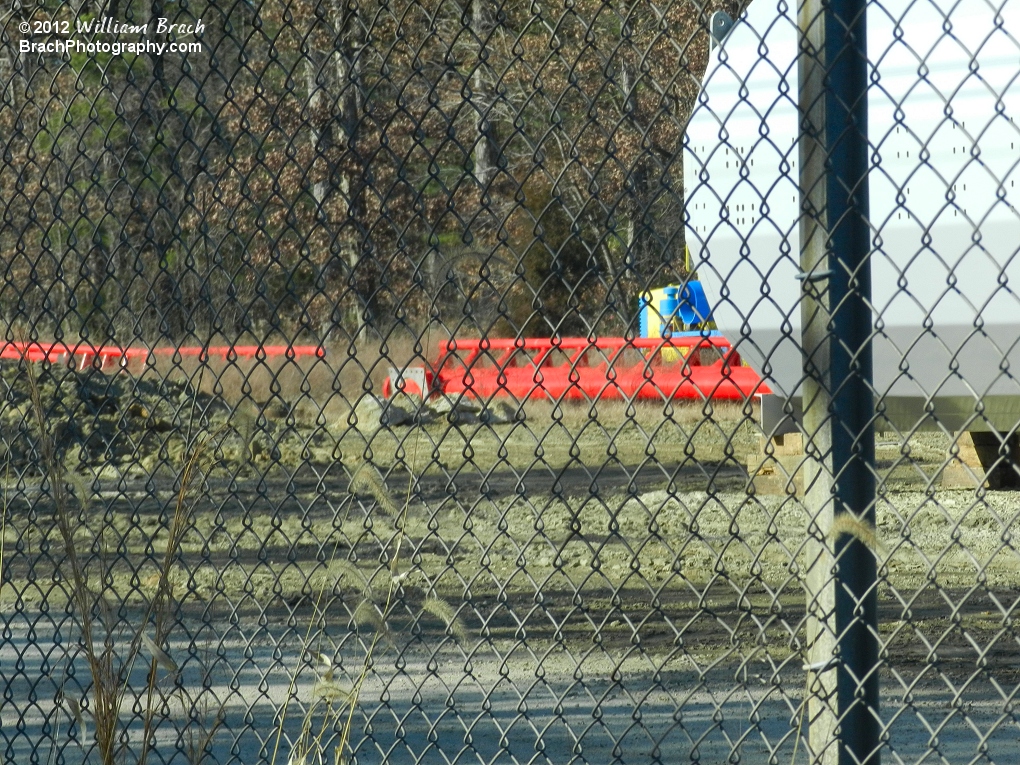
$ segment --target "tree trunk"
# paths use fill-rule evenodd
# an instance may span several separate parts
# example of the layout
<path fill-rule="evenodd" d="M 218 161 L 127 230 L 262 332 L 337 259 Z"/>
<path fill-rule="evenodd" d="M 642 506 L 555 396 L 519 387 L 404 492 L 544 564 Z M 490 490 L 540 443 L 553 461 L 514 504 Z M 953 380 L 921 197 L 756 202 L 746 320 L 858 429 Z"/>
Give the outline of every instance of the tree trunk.
<path fill-rule="evenodd" d="M 313 184 L 312 194 L 317 206 L 317 216 L 330 241 L 337 240 L 348 278 L 348 290 L 353 299 L 345 315 L 352 340 L 364 339 L 373 316 L 374 289 L 364 287 L 362 275 L 372 254 L 365 222 L 365 163 L 358 151 L 363 109 L 358 55 L 364 44 L 364 31 L 355 13 L 348 13 L 340 3 L 333 0 L 331 6 L 333 19 L 328 33 L 332 43 L 330 54 L 311 50 L 306 61 L 306 80 L 310 135 L 315 161 L 325 162 L 325 176 Z M 334 191 L 339 191 L 341 210 L 339 220 L 330 220 L 329 210 Z M 340 95 L 335 99 L 330 96 L 331 84 Z M 330 83 L 329 62 L 335 83 Z M 330 105 L 335 102 L 338 110 Z"/>
<path fill-rule="evenodd" d="M 490 74 L 487 62 L 489 55 L 487 49 L 493 26 L 490 4 L 491 0 L 472 0 L 472 30 L 477 46 L 477 58 L 472 76 L 472 100 L 476 115 L 476 138 L 473 155 L 475 177 L 479 186 L 484 192 L 491 182 L 495 171 L 495 159 L 496 147 L 492 122 L 493 99 Z"/>

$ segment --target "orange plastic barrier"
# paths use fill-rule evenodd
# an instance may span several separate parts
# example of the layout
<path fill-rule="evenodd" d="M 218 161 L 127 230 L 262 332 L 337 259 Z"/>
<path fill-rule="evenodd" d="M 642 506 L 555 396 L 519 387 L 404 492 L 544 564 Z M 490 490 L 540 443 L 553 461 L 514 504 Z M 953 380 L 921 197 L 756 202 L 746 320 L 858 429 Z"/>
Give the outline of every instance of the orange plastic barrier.
<path fill-rule="evenodd" d="M 384 383 L 383 392 L 388 398 L 397 390 L 414 393 L 457 395 L 464 394 L 484 399 L 506 394 L 520 400 L 538 396 L 554 400 L 567 399 L 670 399 L 743 401 L 750 397 L 771 392 L 754 370 L 744 365 L 729 341 L 719 335 L 677 335 L 665 340 L 657 338 L 600 338 L 594 341 L 584 338 L 451 340 L 440 344 L 435 362 L 430 369 L 409 369 L 402 373 L 394 372 Z"/>
<path fill-rule="evenodd" d="M 23 359 L 33 362 L 46 362 L 66 365 L 73 358 L 75 367 L 82 369 L 97 366 L 101 369 L 111 369 L 117 367 L 126 367 L 132 362 L 144 363 L 149 353 L 148 349 L 124 349 L 108 346 L 95 347 L 87 343 L 81 343 L 72 346 L 62 342 L 45 343 L 31 342 L 8 342 L 0 348 L 0 359 Z"/>
<path fill-rule="evenodd" d="M 111 346 L 96 346 L 83 342 L 76 345 L 69 345 L 63 342 L 44 343 L 32 342 L 8 342 L 0 347 L 0 359 L 24 359 L 29 361 L 67 364 L 73 358 L 75 367 L 79 369 L 96 368 L 104 370 L 143 368 L 150 356 L 194 358 L 204 361 L 214 357 L 226 360 L 281 357 L 292 358 L 312 356 L 322 358 L 325 354 L 324 349 L 318 346 L 255 345 L 235 346 L 198 346 L 124 349 Z"/>

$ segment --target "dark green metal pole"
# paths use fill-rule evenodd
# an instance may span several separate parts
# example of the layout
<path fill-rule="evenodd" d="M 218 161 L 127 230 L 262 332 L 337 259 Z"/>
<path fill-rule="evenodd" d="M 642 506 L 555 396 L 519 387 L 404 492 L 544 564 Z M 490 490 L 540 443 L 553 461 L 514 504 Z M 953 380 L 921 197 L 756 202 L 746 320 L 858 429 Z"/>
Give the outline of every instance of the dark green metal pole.
<path fill-rule="evenodd" d="M 802 30 L 801 95 L 804 139 L 813 144 L 815 161 L 801 164 L 801 184 L 805 199 L 805 215 L 814 217 L 814 242 L 802 241 L 805 290 L 817 297 L 825 320 L 825 336 L 806 353 L 805 370 L 811 384 L 805 388 L 805 407 L 809 407 L 808 389 L 823 393 L 810 399 L 824 409 L 804 418 L 825 435 L 818 440 L 830 453 L 815 452 L 831 472 L 831 510 L 836 528 L 867 530 L 875 521 L 874 405 L 871 344 L 872 329 L 868 189 L 866 0 L 803 0 L 799 15 Z M 834 540 L 833 582 L 838 758 L 839 765 L 877 765 L 880 761 L 876 559 L 864 541 L 870 534 L 840 533 Z"/>

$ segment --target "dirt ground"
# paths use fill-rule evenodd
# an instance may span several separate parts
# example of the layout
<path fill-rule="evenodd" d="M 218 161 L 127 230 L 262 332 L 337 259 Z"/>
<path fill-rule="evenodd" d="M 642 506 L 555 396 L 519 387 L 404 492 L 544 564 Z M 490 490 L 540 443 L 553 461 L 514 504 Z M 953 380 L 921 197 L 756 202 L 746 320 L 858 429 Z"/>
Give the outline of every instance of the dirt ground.
<path fill-rule="evenodd" d="M 762 447 L 754 411 L 734 405 L 567 404 L 533 402 L 507 407 L 438 413 L 422 410 L 402 424 L 378 427 L 355 402 L 316 404 L 306 390 L 287 400 L 281 391 L 268 402 L 198 390 L 194 383 L 50 369 L 39 373 L 36 385 L 48 432 L 67 471 L 85 487 L 77 538 L 95 552 L 96 573 L 109 583 L 108 598 L 137 604 L 152 596 L 184 465 L 199 450 L 202 481 L 184 496 L 190 515 L 174 569 L 175 594 L 182 602 L 239 604 L 294 613 L 324 599 L 344 605 L 355 623 L 363 601 L 379 606 L 397 577 L 410 603 L 430 592 L 456 605 L 467 628 L 497 628 L 501 620 L 486 620 L 484 603 L 506 597 L 529 603 L 540 593 L 584 601 L 588 616 L 578 617 L 581 633 L 627 636 L 642 630 L 651 643 L 671 644 L 681 631 L 681 614 L 713 592 L 736 609 L 802 608 L 808 535 L 821 536 L 808 510 L 797 497 L 755 495 L 744 466 Z M 923 433 L 903 442 L 893 434 L 879 434 L 878 556 L 882 591 L 894 604 L 970 587 L 1011 588 L 1020 580 L 1020 558 L 1014 545 L 1020 501 L 1010 492 L 945 491 L 930 483 L 947 457 L 948 435 Z M 23 370 L 1 368 L 5 400 L 0 416 L 6 459 L 3 604 L 51 602 L 61 594 L 32 585 L 51 555 L 54 538 L 39 462 L 39 442 L 31 386 Z M 982 608 L 966 618 L 993 629 L 1003 616 Z"/>
<path fill-rule="evenodd" d="M 0 367 L 0 437 L 4 494 L 0 541 L 0 607 L 23 627 L 16 640 L 0 650 L 35 660 L 39 630 L 61 632 L 70 586 L 56 518 L 70 517 L 102 626 L 118 646 L 131 637 L 157 593 L 166 559 L 174 624 L 167 650 L 204 678 L 221 671 L 222 698 L 233 698 L 228 726 L 248 730 L 249 698 L 226 687 L 246 667 L 259 676 L 252 681 L 279 707 L 315 700 L 321 679 L 309 652 L 325 652 L 340 661 L 336 682 L 346 694 L 366 666 L 374 667 L 361 699 L 370 720 L 374 703 L 419 706 L 422 688 L 435 678 L 435 709 L 444 708 L 455 686 L 517 714 L 518 690 L 541 682 L 558 689 L 554 701 L 533 700 L 535 714 L 555 714 L 572 692 L 579 721 L 603 707 L 584 693 L 618 694 L 608 746 L 627 734 L 636 707 L 681 759 L 690 752 L 675 728 L 675 714 L 704 715 L 704 752 L 722 762 L 732 747 L 716 720 L 722 703 L 730 726 L 760 714 L 771 741 L 789 735 L 791 701 L 802 692 L 810 542 L 831 544 L 799 496 L 759 494 L 745 468 L 760 461 L 762 442 L 754 407 L 670 404 L 490 402 L 489 406 L 391 410 L 337 393 L 329 379 L 293 376 L 286 386 L 227 384 L 201 375 L 127 377 L 48 369 L 32 380 L 15 367 Z M 952 441 L 946 433 L 877 434 L 879 485 L 876 534 L 867 542 L 877 558 L 884 708 L 944 717 L 945 684 L 966 689 L 967 712 L 997 720 L 1000 690 L 1020 683 L 1013 605 L 1020 600 L 1020 495 L 1012 492 L 942 489 L 938 479 Z M 900 751 L 928 752 L 928 723 L 921 717 L 913 729 L 896 726 Z M 68 507 L 56 507 L 44 459 L 49 444 L 71 495 Z M 274 729 L 277 706 L 262 706 L 263 728 Z M 430 747 L 425 733 L 410 725 L 407 739 Z M 445 746 L 459 748 L 463 732 L 450 728 Z M 737 699 L 758 692 L 753 713 Z M 182 488 L 181 477 L 190 466 L 196 479 Z M 246 743 L 257 758 L 261 741 Z"/>

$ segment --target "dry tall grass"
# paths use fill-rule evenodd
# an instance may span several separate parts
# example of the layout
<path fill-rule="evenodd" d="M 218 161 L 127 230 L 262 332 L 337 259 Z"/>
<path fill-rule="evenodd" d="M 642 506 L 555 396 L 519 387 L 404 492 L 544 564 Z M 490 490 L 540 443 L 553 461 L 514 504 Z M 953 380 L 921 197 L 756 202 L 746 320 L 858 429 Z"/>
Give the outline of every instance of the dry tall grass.
<path fill-rule="evenodd" d="M 22 369 L 28 380 L 40 466 L 53 510 L 53 523 L 62 545 L 53 562 L 66 587 L 70 608 L 79 628 L 78 634 L 92 683 L 82 698 L 70 698 L 67 685 L 59 692 L 64 707 L 78 726 L 78 740 L 87 757 L 93 746 L 85 740 L 91 728 L 96 753 L 102 765 L 113 765 L 129 761 L 131 736 L 121 715 L 129 698 L 133 704 L 144 698 L 144 717 L 140 751 L 134 761 L 145 765 L 150 752 L 156 711 L 164 694 L 159 682 L 180 672 L 177 664 L 164 646 L 175 623 L 175 606 L 170 577 L 184 537 L 192 525 L 192 504 L 189 498 L 205 467 L 207 448 L 216 435 L 197 434 L 181 470 L 173 516 L 166 533 L 164 552 L 152 595 L 137 622 L 124 632 L 121 619 L 113 613 L 117 595 L 108 591 L 109 573 L 114 561 L 108 554 L 102 518 L 92 517 L 93 490 L 88 478 L 70 468 L 59 455 L 47 422 L 47 407 L 42 398 L 34 365 L 22 359 Z M 144 652 L 150 658 L 145 689 L 131 688 L 132 671 Z M 201 761 L 219 720 L 218 712 L 197 739 L 206 743 L 193 748 L 196 763 Z M 178 690 L 184 708 L 188 706 L 182 689 Z"/>

